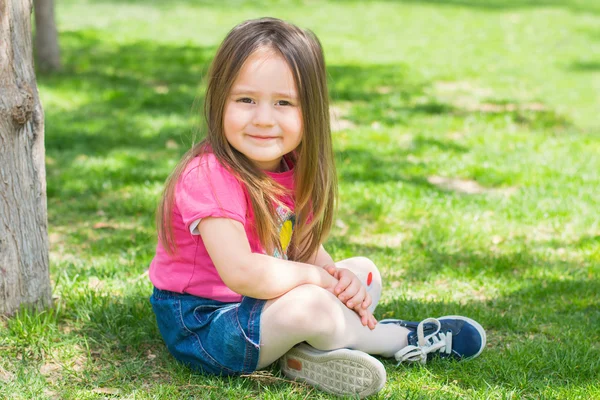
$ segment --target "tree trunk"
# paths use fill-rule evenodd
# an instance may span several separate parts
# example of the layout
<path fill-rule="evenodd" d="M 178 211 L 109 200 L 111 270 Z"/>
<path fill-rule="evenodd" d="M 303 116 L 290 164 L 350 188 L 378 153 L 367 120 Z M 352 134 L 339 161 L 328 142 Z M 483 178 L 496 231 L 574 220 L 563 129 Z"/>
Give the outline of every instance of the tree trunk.
<path fill-rule="evenodd" d="M 51 294 L 49 275 L 45 163 L 43 111 L 39 99 L 32 59 L 31 26 L 32 0 L 0 0 L 0 315 L 14 313 L 22 305 L 28 305 L 40 309 L 50 304 Z"/>
<path fill-rule="evenodd" d="M 35 58 L 38 70 L 44 72 L 58 71 L 61 67 L 60 56 L 57 33 L 54 14 L 54 0 L 34 0 L 35 19 L 36 31 L 34 48 L 35 52 Z"/>

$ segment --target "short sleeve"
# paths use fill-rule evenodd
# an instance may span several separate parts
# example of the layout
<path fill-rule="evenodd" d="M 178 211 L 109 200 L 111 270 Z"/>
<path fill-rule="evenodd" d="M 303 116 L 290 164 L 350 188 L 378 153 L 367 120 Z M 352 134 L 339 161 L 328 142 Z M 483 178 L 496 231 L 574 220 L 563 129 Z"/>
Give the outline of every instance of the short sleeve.
<path fill-rule="evenodd" d="M 246 196 L 241 183 L 228 171 L 220 164 L 212 154 L 205 154 L 201 160 L 195 159 L 185 171 L 176 186 L 175 197 L 176 206 L 182 217 L 183 222 L 188 230 L 193 222 L 206 217 L 213 217 L 230 218 L 245 224 L 247 208 Z"/>

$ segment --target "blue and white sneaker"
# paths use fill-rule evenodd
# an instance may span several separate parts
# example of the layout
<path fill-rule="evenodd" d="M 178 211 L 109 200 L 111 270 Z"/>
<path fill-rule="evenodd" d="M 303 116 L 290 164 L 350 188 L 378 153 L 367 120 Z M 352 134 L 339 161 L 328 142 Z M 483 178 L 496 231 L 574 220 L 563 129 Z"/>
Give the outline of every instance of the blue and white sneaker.
<path fill-rule="evenodd" d="M 461 316 L 445 316 L 438 318 L 429 318 L 422 321 L 420 323 L 395 319 L 387 319 L 378 322 L 383 324 L 393 323 L 407 328 L 412 331 L 408 334 L 408 346 L 395 353 L 394 357 L 399 363 L 406 362 L 417 362 L 426 363 L 429 354 L 438 356 L 442 358 L 451 358 L 459 360 L 471 359 L 480 355 L 486 344 L 486 333 L 480 324 L 469 318 Z"/>

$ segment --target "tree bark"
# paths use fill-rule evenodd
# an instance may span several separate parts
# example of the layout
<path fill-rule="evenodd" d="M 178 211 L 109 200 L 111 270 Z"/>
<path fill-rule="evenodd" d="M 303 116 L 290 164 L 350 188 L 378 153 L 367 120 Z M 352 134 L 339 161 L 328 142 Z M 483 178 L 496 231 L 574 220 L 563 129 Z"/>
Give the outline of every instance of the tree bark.
<path fill-rule="evenodd" d="M 36 61 L 38 70 L 42 72 L 50 72 L 60 70 L 61 66 L 57 32 L 54 13 L 54 0 L 34 0 L 35 20 L 36 31 L 34 47 Z"/>
<path fill-rule="evenodd" d="M 51 304 L 51 293 L 49 274 L 44 133 L 44 119 L 37 88 L 32 56 L 31 29 L 32 0 L 0 0 L 0 315 L 14 313 L 22 305 L 28 305 L 40 309 Z"/>

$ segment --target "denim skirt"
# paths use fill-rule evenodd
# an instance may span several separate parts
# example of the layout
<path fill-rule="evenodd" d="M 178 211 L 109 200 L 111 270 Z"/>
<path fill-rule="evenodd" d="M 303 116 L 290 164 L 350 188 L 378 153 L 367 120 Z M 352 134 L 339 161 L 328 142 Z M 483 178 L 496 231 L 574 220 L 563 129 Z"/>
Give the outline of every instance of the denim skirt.
<path fill-rule="evenodd" d="M 236 375 L 250 373 L 256 370 L 259 361 L 260 339 L 260 320 L 265 300 L 243 297 L 241 302 L 227 303 L 186 294 L 181 294 L 155 288 L 150 299 L 160 332 L 170 353 L 180 362 L 199 372 L 216 375 Z"/>

